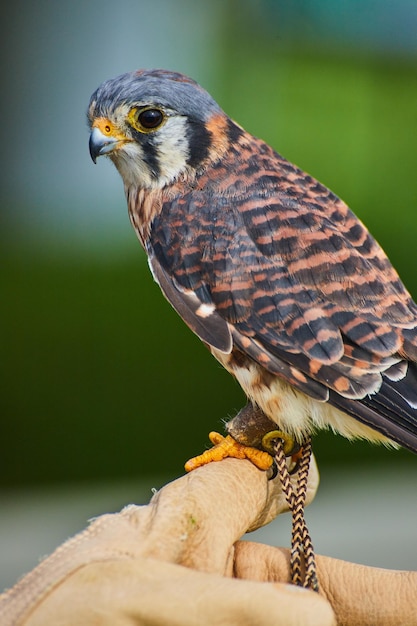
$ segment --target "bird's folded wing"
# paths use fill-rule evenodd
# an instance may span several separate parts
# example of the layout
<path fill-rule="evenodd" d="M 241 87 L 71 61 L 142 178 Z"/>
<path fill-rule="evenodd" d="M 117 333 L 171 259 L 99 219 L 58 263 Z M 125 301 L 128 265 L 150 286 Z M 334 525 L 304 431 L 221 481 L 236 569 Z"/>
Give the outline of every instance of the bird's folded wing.
<path fill-rule="evenodd" d="M 416 351 L 417 337 L 413 324 L 417 324 L 417 309 L 382 250 L 343 203 L 335 199 L 334 214 L 339 203 L 345 218 L 336 223 L 314 209 L 299 201 L 296 216 L 294 204 L 281 200 L 269 205 L 260 197 L 226 203 L 224 199 L 195 193 L 167 203 L 153 224 L 148 249 L 153 272 L 166 296 L 185 321 L 203 341 L 224 352 L 231 351 L 230 333 L 236 347 L 271 372 L 280 376 L 312 397 L 329 402 L 408 447 L 417 449 L 417 379 L 410 365 Z M 303 231 L 296 247 L 297 227 Z"/>

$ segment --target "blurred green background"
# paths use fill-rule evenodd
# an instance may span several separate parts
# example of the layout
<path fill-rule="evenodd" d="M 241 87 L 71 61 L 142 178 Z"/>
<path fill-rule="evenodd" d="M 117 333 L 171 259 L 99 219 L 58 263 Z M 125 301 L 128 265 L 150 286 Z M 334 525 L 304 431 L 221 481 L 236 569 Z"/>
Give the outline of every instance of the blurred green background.
<path fill-rule="evenodd" d="M 173 477 L 181 475 L 184 461 L 207 446 L 207 431 L 218 428 L 244 404 L 244 395 L 171 309 L 152 280 L 145 259 L 128 220 L 121 180 L 111 165 L 101 160 L 95 168 L 89 158 L 85 113 L 90 95 L 102 80 L 137 67 L 163 67 L 187 73 L 199 81 L 234 119 L 326 184 L 350 204 L 387 251 L 411 293 L 417 296 L 415 261 L 417 222 L 417 6 L 413 0 L 371 1 L 229 1 L 194 2 L 190 0 L 58 2 L 25 0 L 10 4 L 4 15 L 2 119 L 1 278 L 1 375 L 0 420 L 1 427 L 0 486 L 7 488 L 164 474 Z M 330 434 L 318 434 L 313 445 L 323 473 L 328 465 L 416 462 L 406 451 L 396 453 L 364 444 L 352 445 Z"/>

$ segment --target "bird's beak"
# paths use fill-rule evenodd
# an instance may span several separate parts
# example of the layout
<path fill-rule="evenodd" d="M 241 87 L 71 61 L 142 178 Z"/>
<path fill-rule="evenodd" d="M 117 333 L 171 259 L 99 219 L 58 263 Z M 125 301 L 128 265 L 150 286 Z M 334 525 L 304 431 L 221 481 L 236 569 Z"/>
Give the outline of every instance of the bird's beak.
<path fill-rule="evenodd" d="M 89 143 L 89 147 L 90 155 L 95 164 L 97 159 L 100 155 L 108 154 L 113 151 L 120 142 L 120 139 L 117 138 L 110 135 L 106 136 L 102 133 L 100 129 L 96 127 L 94 127 L 90 135 Z"/>

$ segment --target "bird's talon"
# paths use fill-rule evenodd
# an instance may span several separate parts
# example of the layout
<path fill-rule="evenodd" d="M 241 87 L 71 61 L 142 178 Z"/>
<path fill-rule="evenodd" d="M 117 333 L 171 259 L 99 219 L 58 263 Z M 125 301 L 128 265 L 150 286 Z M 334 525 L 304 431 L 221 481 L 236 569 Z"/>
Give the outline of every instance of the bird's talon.
<path fill-rule="evenodd" d="M 268 481 L 274 480 L 277 477 L 278 473 L 278 467 L 275 461 L 274 461 L 271 467 L 271 472 L 268 478 Z"/>
<path fill-rule="evenodd" d="M 226 458 L 249 459 L 258 469 L 267 470 L 272 466 L 273 462 L 271 455 L 267 452 L 248 446 L 239 443 L 229 435 L 225 437 L 215 431 L 209 434 L 210 441 L 214 444 L 213 448 L 207 450 L 203 453 L 187 461 L 184 468 L 188 472 L 214 461 L 220 461 Z"/>

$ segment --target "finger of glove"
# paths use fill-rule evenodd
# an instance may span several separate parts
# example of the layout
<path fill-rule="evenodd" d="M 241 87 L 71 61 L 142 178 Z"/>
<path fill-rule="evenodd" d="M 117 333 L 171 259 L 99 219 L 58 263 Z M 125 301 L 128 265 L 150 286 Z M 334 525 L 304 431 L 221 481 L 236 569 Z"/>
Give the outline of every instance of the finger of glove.
<path fill-rule="evenodd" d="M 45 598 L 25 622 L 23 626 L 42 626 L 53 623 L 62 626 L 81 624 L 85 626 L 193 626 L 211 626 L 215 624 L 226 624 L 230 626 L 248 626 L 254 624 L 261 626 L 334 626 L 336 622 L 330 605 L 317 594 L 292 586 L 238 580 L 190 570 L 181 566 L 150 559 L 134 559 L 94 563 L 74 572 Z"/>
<path fill-rule="evenodd" d="M 328 557 L 317 555 L 316 559 L 320 591 L 331 603 L 337 619 L 337 623 L 352 626 L 396 626 L 403 624 L 409 626 L 417 626 L 417 572 L 399 571 L 377 568 L 348 562 Z M 264 582 L 288 582 L 290 578 L 290 551 L 283 548 L 276 548 L 252 542 L 240 541 L 235 546 L 234 574 L 237 578 L 254 580 Z"/>

